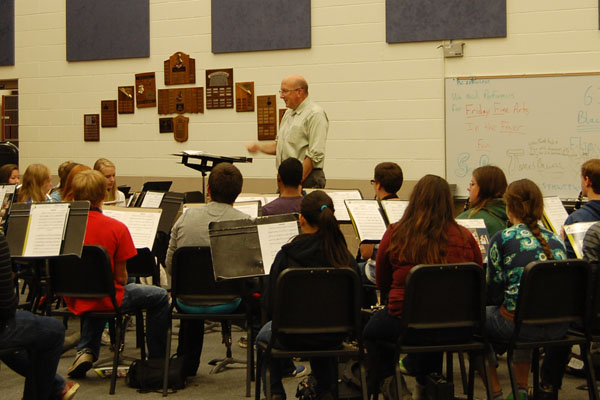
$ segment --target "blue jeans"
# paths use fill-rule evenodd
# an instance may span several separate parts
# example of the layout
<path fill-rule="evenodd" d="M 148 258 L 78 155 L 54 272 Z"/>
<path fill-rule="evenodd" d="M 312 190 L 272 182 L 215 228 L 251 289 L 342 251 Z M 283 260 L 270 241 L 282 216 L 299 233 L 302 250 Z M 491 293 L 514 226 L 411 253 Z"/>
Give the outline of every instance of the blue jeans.
<path fill-rule="evenodd" d="M 157 286 L 145 285 L 131 283 L 125 286 L 124 295 L 121 307 L 122 311 L 126 313 L 134 313 L 141 310 L 146 310 L 146 333 L 148 348 L 148 358 L 161 358 L 165 356 L 166 339 L 166 335 L 169 319 L 169 299 L 166 290 Z M 81 323 L 81 338 L 77 347 L 78 351 L 86 349 L 92 352 L 96 360 L 99 354 L 101 341 L 101 336 L 105 326 L 106 320 L 82 316 Z"/>
<path fill-rule="evenodd" d="M 9 321 L 7 326 L 0 331 L 0 349 L 15 347 L 24 347 L 36 354 L 35 365 L 32 371 L 36 385 L 37 398 L 41 400 L 57 399 L 65 385 L 64 379 L 56 373 L 64 342 L 65 330 L 64 325 L 55 318 L 36 315 L 26 311 L 16 311 L 15 318 Z M 27 376 L 30 368 L 30 362 L 26 350 L 2 356 L 2 361 L 10 368 L 22 376 Z"/>
<path fill-rule="evenodd" d="M 317 382 L 316 391 L 319 395 L 324 392 L 330 390 L 334 381 L 335 371 L 335 363 L 332 358 L 314 357 L 310 359 L 311 371 L 314 375 Z M 262 364 L 262 379 L 265 384 L 263 391 L 266 395 L 266 381 L 265 377 L 266 367 L 270 368 L 271 380 L 271 394 L 283 394 L 285 400 L 286 393 L 282 383 L 282 376 L 289 364 L 289 359 L 285 358 L 272 358 L 269 366 Z M 257 342 L 269 343 L 272 336 L 272 332 L 271 327 L 272 323 L 270 320 L 261 328 L 256 338 Z M 281 345 L 276 342 L 274 348 L 283 349 Z"/>
<path fill-rule="evenodd" d="M 504 318 L 499 312 L 499 306 L 486 306 L 486 332 L 489 339 L 507 341 L 512 337 L 515 327 L 514 323 Z M 566 335 L 568 328 L 568 324 L 549 324 L 540 326 L 524 325 L 521 329 L 519 339 L 525 341 L 548 340 L 561 338 Z M 527 363 L 531 361 L 531 350 L 521 349 L 515 349 L 513 356 L 513 362 Z M 491 345 L 488 351 L 489 360 L 492 365 L 497 365 L 496 352 L 505 350 L 503 349 L 493 349 Z"/>

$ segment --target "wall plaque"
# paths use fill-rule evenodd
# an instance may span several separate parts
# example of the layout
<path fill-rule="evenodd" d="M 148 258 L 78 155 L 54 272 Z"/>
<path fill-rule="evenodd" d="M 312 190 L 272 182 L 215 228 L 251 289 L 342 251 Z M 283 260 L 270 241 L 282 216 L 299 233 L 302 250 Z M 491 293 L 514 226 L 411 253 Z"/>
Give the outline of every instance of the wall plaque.
<path fill-rule="evenodd" d="M 214 109 L 233 108 L 233 68 L 223 69 L 206 70 L 206 109 Z"/>
<path fill-rule="evenodd" d="M 267 95 L 265 96 L 257 96 L 257 114 L 258 136 L 258 140 L 275 140 L 277 132 L 276 123 L 276 95 Z"/>
<path fill-rule="evenodd" d="M 236 112 L 250 112 L 254 111 L 254 82 L 236 82 Z"/>
<path fill-rule="evenodd" d="M 150 73 L 135 74 L 136 84 L 136 103 L 138 108 L 155 107 L 156 105 L 156 94 L 155 73 L 154 72 Z"/>
<path fill-rule="evenodd" d="M 101 103 L 101 127 L 117 127 L 117 100 L 102 100 Z"/>
<path fill-rule="evenodd" d="M 194 88 L 168 89 L 158 89 L 158 114 L 185 113 L 204 113 L 204 105 L 203 101 L 204 97 L 204 90 L 200 87 Z"/>
<path fill-rule="evenodd" d="M 174 139 L 178 142 L 184 142 L 188 140 L 188 130 L 189 118 L 182 115 L 178 115 L 177 117 L 173 118 L 174 132 Z"/>
<path fill-rule="evenodd" d="M 99 141 L 99 114 L 84 114 L 84 141 Z"/>
<path fill-rule="evenodd" d="M 134 86 L 118 86 L 118 113 L 123 114 L 134 113 L 134 107 L 135 93 Z"/>
<path fill-rule="evenodd" d="M 173 118 L 159 118 L 159 133 L 173 133 Z"/>
<path fill-rule="evenodd" d="M 195 67 L 195 59 L 191 58 L 186 54 L 182 52 L 175 52 L 169 59 L 164 61 L 164 79 L 165 85 L 188 84 L 196 82 Z"/>

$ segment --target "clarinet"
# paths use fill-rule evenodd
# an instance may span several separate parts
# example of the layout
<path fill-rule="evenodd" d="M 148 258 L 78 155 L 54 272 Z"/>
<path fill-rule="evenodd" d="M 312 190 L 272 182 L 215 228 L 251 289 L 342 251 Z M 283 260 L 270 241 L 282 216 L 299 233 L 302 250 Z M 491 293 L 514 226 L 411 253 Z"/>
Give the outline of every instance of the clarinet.
<path fill-rule="evenodd" d="M 575 211 L 576 210 L 580 209 L 581 205 L 581 204 L 583 197 L 582 191 L 580 191 L 579 196 L 578 194 L 577 200 L 574 206 Z"/>

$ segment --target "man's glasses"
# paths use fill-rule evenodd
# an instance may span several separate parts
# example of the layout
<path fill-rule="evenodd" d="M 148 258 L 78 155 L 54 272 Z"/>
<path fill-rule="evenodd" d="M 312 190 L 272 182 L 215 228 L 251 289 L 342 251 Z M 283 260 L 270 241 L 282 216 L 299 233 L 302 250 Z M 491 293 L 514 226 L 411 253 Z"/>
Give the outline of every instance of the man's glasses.
<path fill-rule="evenodd" d="M 280 95 L 286 95 L 291 92 L 296 91 L 302 88 L 296 88 L 294 89 L 283 89 L 278 91 Z"/>

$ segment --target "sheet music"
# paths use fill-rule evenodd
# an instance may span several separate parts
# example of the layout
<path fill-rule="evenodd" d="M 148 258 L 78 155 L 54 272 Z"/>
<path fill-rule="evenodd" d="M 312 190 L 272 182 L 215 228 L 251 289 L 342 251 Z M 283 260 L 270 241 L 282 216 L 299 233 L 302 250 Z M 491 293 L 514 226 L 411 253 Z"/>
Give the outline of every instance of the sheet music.
<path fill-rule="evenodd" d="M 262 206 L 266 204 L 265 202 L 265 198 L 264 196 L 254 195 L 247 195 L 241 194 L 237 197 L 237 201 L 240 202 L 256 201 L 260 201 L 261 205 Z"/>
<path fill-rule="evenodd" d="M 164 196 L 164 192 L 161 192 L 147 191 L 142 202 L 141 207 L 142 208 L 159 208 Z"/>
<path fill-rule="evenodd" d="M 405 200 L 384 200 L 380 202 L 387 217 L 390 224 L 396 223 L 401 219 L 405 212 L 408 206 L 409 201 Z"/>
<path fill-rule="evenodd" d="M 352 190 L 350 191 L 325 191 L 329 196 L 332 200 L 334 205 L 335 211 L 335 216 L 338 221 L 350 221 L 350 217 L 346 208 L 344 201 L 347 200 L 361 200 L 362 198 L 360 191 L 356 190 Z"/>
<path fill-rule="evenodd" d="M 265 205 L 269 203 L 278 198 L 279 198 L 279 195 L 274 194 L 272 195 L 265 195 L 265 202 L 262 204 Z"/>
<path fill-rule="evenodd" d="M 29 223 L 26 234 L 24 250 L 24 256 L 32 257 L 39 256 L 54 256 L 59 255 L 65 232 L 66 224 L 68 219 L 70 204 L 66 203 L 48 204 L 43 203 L 41 204 L 31 204 Z"/>
<path fill-rule="evenodd" d="M 260 206 L 260 202 L 258 201 L 245 201 L 241 202 L 235 202 L 233 205 L 234 208 L 248 215 L 252 218 L 257 218 Z"/>
<path fill-rule="evenodd" d="M 386 225 L 380 210 L 377 200 L 345 200 L 345 205 L 354 223 L 360 242 L 367 240 L 372 241 L 380 241 L 386 230 Z"/>
<path fill-rule="evenodd" d="M 583 240 L 588 229 L 599 221 L 594 221 L 590 222 L 582 222 L 564 226 L 565 233 L 572 246 L 574 251 L 576 255 L 579 259 L 583 258 Z"/>
<path fill-rule="evenodd" d="M 152 249 L 162 211 L 161 209 L 149 209 L 142 211 L 138 209 L 125 209 L 118 207 L 110 207 L 104 206 L 103 211 L 104 215 L 111 217 L 125 224 L 131 235 L 136 248 L 145 248 Z"/>
<path fill-rule="evenodd" d="M 544 215 L 546 219 L 550 225 L 550 229 L 556 233 L 560 235 L 561 228 L 568 216 L 568 214 L 559 197 L 557 196 L 553 196 L 551 197 L 544 197 Z"/>
<path fill-rule="evenodd" d="M 0 201 L 2 201 L 0 211 L 0 216 L 3 221 L 7 216 L 6 214 L 8 209 L 9 209 L 14 197 L 14 193 L 15 191 L 16 185 L 0 185 Z"/>
<path fill-rule="evenodd" d="M 296 221 L 288 221 L 288 222 L 265 224 L 258 225 L 257 227 L 261 252 L 265 274 L 268 275 L 276 255 L 283 245 L 287 243 L 295 236 L 299 234 L 298 225 Z"/>

